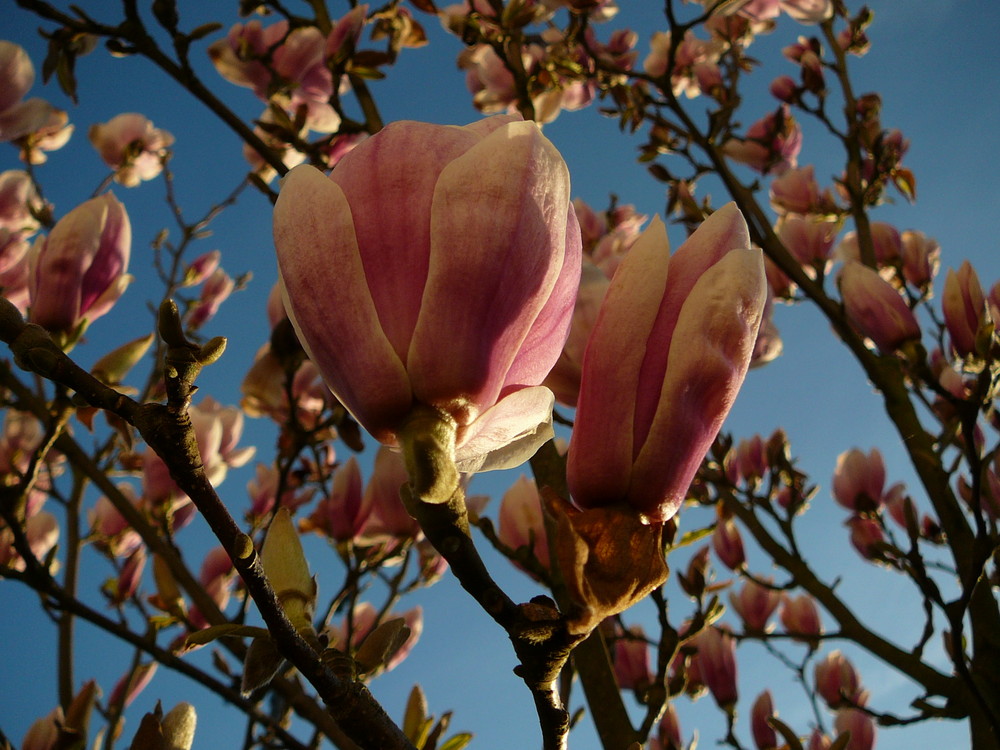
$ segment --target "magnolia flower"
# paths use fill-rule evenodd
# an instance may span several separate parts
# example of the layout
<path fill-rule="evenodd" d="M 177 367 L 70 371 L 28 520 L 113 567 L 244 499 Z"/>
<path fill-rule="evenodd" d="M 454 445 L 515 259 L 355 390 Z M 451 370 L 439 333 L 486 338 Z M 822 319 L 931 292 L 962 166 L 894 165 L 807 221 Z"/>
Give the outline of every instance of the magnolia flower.
<path fill-rule="evenodd" d="M 580 272 L 580 232 L 569 198 L 569 177 L 564 161 L 534 123 L 500 115 L 461 128 L 403 121 L 391 124 L 347 154 L 329 178 L 308 164 L 294 168 L 285 179 L 275 208 L 274 232 L 286 308 L 302 343 L 333 392 L 363 427 L 382 443 L 396 446 L 401 432 L 417 411 L 430 409 L 455 430 L 455 457 L 461 471 L 511 467 L 524 461 L 550 434 L 552 393 L 539 385 L 558 357 L 567 334 Z"/>
<path fill-rule="evenodd" d="M 761 251 L 751 249 L 746 223 L 733 203 L 714 213 L 670 258 L 664 224 L 656 218 L 624 260 L 610 286 L 585 355 L 577 414 L 568 457 L 568 480 L 573 499 L 584 509 L 626 502 L 651 522 L 665 521 L 677 511 L 695 473 L 734 400 L 750 362 L 767 294 Z"/>
<path fill-rule="evenodd" d="M 155 128 L 150 120 L 138 113 L 123 113 L 104 123 L 98 123 L 91 126 L 88 132 L 89 140 L 105 163 L 115 171 L 115 181 L 126 187 L 135 187 L 142 181 L 151 180 L 161 173 L 167 150 L 175 140 L 169 132 Z"/>
<path fill-rule="evenodd" d="M 124 207 L 112 194 L 108 193 L 83 203 L 61 219 L 46 238 L 39 238 L 32 250 L 31 275 L 30 279 L 31 321 L 55 332 L 71 333 L 80 326 L 90 323 L 110 310 L 133 278 L 126 273 L 129 261 L 131 241 L 131 226 Z"/>

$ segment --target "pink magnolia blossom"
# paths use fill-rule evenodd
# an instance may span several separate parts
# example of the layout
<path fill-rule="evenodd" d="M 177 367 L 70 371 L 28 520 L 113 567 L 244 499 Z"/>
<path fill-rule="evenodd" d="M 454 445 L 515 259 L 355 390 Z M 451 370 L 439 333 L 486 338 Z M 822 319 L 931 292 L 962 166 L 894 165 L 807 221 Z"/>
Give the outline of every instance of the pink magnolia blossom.
<path fill-rule="evenodd" d="M 873 448 L 867 455 L 856 447 L 838 455 L 832 482 L 832 493 L 835 500 L 844 507 L 855 512 L 867 512 L 875 510 L 882 506 L 886 472 L 882 456 L 878 448 Z"/>
<path fill-rule="evenodd" d="M 524 547 L 530 549 L 537 560 L 547 570 L 550 565 L 550 553 L 539 492 L 534 480 L 522 475 L 503 495 L 499 512 L 499 527 L 498 536 L 503 543 L 515 550 Z"/>
<path fill-rule="evenodd" d="M 365 488 L 363 501 L 371 510 L 359 536 L 365 542 L 383 542 L 402 539 L 418 539 L 422 537 L 422 532 L 416 520 L 410 516 L 403 505 L 400 495 L 400 489 L 409 480 L 401 453 L 381 445 L 376 453 L 372 474 Z"/>
<path fill-rule="evenodd" d="M 831 0 L 751 0 L 739 5 L 739 13 L 757 21 L 769 20 L 777 17 L 782 10 L 792 18 L 802 24 L 817 24 L 832 17 L 834 8 Z"/>
<path fill-rule="evenodd" d="M 46 511 L 38 511 L 26 519 L 23 530 L 28 542 L 32 555 L 42 563 L 58 541 L 59 535 L 58 521 L 54 515 Z M 0 526 L 0 565 L 5 565 L 15 570 L 23 571 L 25 567 L 25 561 L 15 547 L 13 530 L 6 526 Z M 58 562 L 54 559 L 52 565 L 58 567 Z M 50 571 L 55 573 L 55 567 Z"/>
<path fill-rule="evenodd" d="M 25 50 L 18 45 L 8 41 L 0 41 L 0 141 L 16 141 L 21 147 L 21 159 L 32 164 L 40 164 L 46 161 L 43 151 L 51 151 L 62 147 L 68 141 L 73 129 L 68 123 L 67 113 L 57 109 L 43 99 L 35 98 L 22 101 L 33 85 L 35 76 L 33 65 Z"/>
<path fill-rule="evenodd" d="M 812 597 L 807 594 L 803 594 L 796 597 L 785 597 L 780 612 L 780 619 L 785 632 L 803 641 L 815 646 L 818 642 L 817 638 L 822 632 L 821 620 L 815 602 Z"/>
<path fill-rule="evenodd" d="M 870 231 L 876 266 L 880 268 L 895 263 L 900 257 L 903 250 L 901 234 L 893 225 L 883 222 L 871 222 Z M 853 231 L 846 234 L 838 245 L 834 255 L 838 259 L 845 261 L 860 261 L 861 257 L 857 233 Z"/>
<path fill-rule="evenodd" d="M 57 745 L 65 719 L 62 707 L 57 707 L 47 715 L 33 722 L 22 739 L 21 750 L 53 750 Z"/>
<path fill-rule="evenodd" d="M 190 309 L 185 317 L 185 322 L 191 329 L 198 329 L 210 320 L 217 312 L 222 303 L 231 295 L 235 288 L 235 282 L 221 267 L 215 269 L 205 280 L 199 299 Z"/>
<path fill-rule="evenodd" d="M 131 226 L 124 207 L 112 194 L 107 193 L 83 203 L 61 219 L 47 237 L 37 240 L 32 251 L 30 287 L 31 305 L 30 320 L 54 332 L 71 334 L 80 326 L 89 324 L 110 310 L 133 278 L 127 274 L 131 244 Z"/>
<path fill-rule="evenodd" d="M 781 601 L 782 597 L 780 592 L 761 585 L 750 579 L 746 579 L 739 591 L 731 592 L 729 596 L 730 602 L 734 610 L 741 619 L 748 632 L 767 632 L 769 619 Z"/>
<path fill-rule="evenodd" d="M 751 249 L 746 224 L 734 203 L 715 212 L 669 259 L 665 226 L 656 218 L 625 258 L 610 286 L 585 355 L 578 408 L 568 458 L 568 480 L 573 497 L 582 508 L 593 508 L 624 501 L 653 522 L 665 521 L 677 511 L 695 473 L 732 404 L 748 368 L 764 308 L 766 291 L 761 252 Z"/>
<path fill-rule="evenodd" d="M 123 113 L 104 123 L 98 123 L 91 126 L 88 133 L 89 140 L 103 160 L 115 173 L 115 181 L 126 187 L 136 187 L 141 181 L 151 180 L 160 174 L 168 149 L 175 140 L 169 132 L 155 128 L 150 120 L 138 113 Z"/>
<path fill-rule="evenodd" d="M 723 144 L 722 150 L 729 158 L 746 165 L 763 174 L 780 174 L 797 165 L 797 157 L 802 145 L 802 135 L 800 127 L 791 115 L 787 105 L 782 105 L 776 112 L 772 112 L 752 124 L 748 129 L 743 139 L 730 139 Z"/>
<path fill-rule="evenodd" d="M 123 516 L 106 496 L 101 496 L 92 509 L 88 511 L 88 518 L 91 526 L 90 533 L 96 545 L 116 557 L 127 557 L 142 545 L 142 540 L 138 533 L 131 527 Z M 139 500 L 132 485 L 126 483 L 122 483 L 117 486 L 120 491 L 133 505 L 138 506 Z"/>
<path fill-rule="evenodd" d="M 213 548 L 206 554 L 199 572 L 199 582 L 219 609 L 224 611 L 228 604 L 232 593 L 232 588 L 237 576 L 230 557 L 223 547 L 219 546 Z M 209 623 L 198 607 L 194 604 L 189 611 L 189 618 L 194 625 L 199 628 L 207 627 Z"/>
<path fill-rule="evenodd" d="M 141 664 L 135 669 L 129 669 L 118 681 L 113 688 L 108 698 L 108 705 L 127 708 L 151 682 L 158 668 L 158 662 L 152 661 Z"/>
<path fill-rule="evenodd" d="M 188 411 L 196 437 L 205 473 L 213 486 L 219 486 L 225 479 L 229 468 L 242 466 L 251 459 L 255 451 L 254 446 L 236 447 L 243 433 L 244 415 L 237 407 L 224 407 L 210 397 L 206 397 Z M 174 529 L 178 528 L 191 518 L 193 507 L 170 476 L 167 468 L 162 460 L 150 447 L 143 454 L 142 473 L 143 488 L 142 495 L 144 504 L 151 509 L 164 508 L 174 513 Z M 185 513 L 178 519 L 177 512 L 187 507 Z"/>
<path fill-rule="evenodd" d="M 966 259 L 957 272 L 951 269 L 947 272 L 942 299 L 942 309 L 953 349 L 961 356 L 967 356 L 976 352 L 976 344 L 980 329 L 987 320 L 986 299 L 975 270 Z"/>
<path fill-rule="evenodd" d="M 773 700 L 769 690 L 764 690 L 756 699 L 751 709 L 751 731 L 756 747 L 760 750 L 775 750 L 778 746 L 777 735 L 775 731 L 768 723 L 768 719 L 776 715 L 773 705 Z"/>
<path fill-rule="evenodd" d="M 643 629 L 639 626 L 631 626 L 627 634 L 622 634 L 614 640 L 612 659 L 616 678 L 620 689 L 642 691 L 650 685 L 652 678 L 650 667 L 650 659 L 649 648 Z"/>
<path fill-rule="evenodd" d="M 257 519 L 269 516 L 276 506 L 292 511 L 310 502 L 316 491 L 314 487 L 302 487 L 302 477 L 296 472 L 289 472 L 285 480 L 284 489 L 279 502 L 277 496 L 281 478 L 278 469 L 273 465 L 257 464 L 254 478 L 247 483 L 247 491 L 251 501 L 249 516 Z"/>
<path fill-rule="evenodd" d="M 840 230 L 841 222 L 839 218 L 793 214 L 789 213 L 780 217 L 776 225 L 776 233 L 784 245 L 796 260 L 803 265 L 805 271 L 812 279 L 816 277 L 817 268 L 825 274 L 830 265 L 829 255 L 835 239 Z"/>
<path fill-rule="evenodd" d="M 688 98 L 693 98 L 703 93 L 711 93 L 712 86 L 721 83 L 717 63 L 726 46 L 717 39 L 707 40 L 698 39 L 689 29 L 675 51 L 674 66 L 670 72 L 670 87 L 675 95 L 683 94 Z M 647 74 L 658 77 L 666 75 L 671 41 L 671 32 L 655 32 L 650 43 L 651 51 L 642 64 Z"/>
<path fill-rule="evenodd" d="M 859 333 L 873 342 L 883 354 L 893 353 L 908 341 L 920 340 L 921 331 L 915 315 L 898 291 L 871 268 L 859 262 L 848 261 L 840 272 L 839 283 L 845 311 L 849 320 Z"/>
<path fill-rule="evenodd" d="M 462 472 L 518 465 L 550 435 L 551 392 L 539 385 L 558 357 L 567 334 L 580 273 L 580 232 L 569 199 L 569 178 L 563 159 L 534 123 L 500 115 L 461 128 L 403 121 L 391 124 L 347 154 L 329 178 L 311 166 L 298 166 L 285 178 L 275 209 L 275 239 L 287 310 L 301 341 L 338 399 L 377 440 L 392 446 L 418 404 L 432 407 L 456 426 L 456 459 Z"/>
<path fill-rule="evenodd" d="M 696 635 L 691 644 L 698 648 L 691 662 L 697 662 L 696 668 L 698 677 L 708 688 L 719 707 L 728 711 L 734 710 L 738 698 L 737 681 L 737 667 L 735 654 L 736 640 L 727 632 L 710 625 Z"/>
<path fill-rule="evenodd" d="M 878 521 L 871 518 L 854 516 L 845 522 L 850 531 L 850 540 L 852 545 L 865 560 L 883 560 L 882 548 L 885 538 L 882 527 Z"/>
<path fill-rule="evenodd" d="M 741 439 L 734 450 L 726 457 L 726 469 L 728 478 L 735 484 L 743 481 L 752 485 L 765 476 L 769 468 L 764 441 L 760 435 L 755 435 L 748 439 Z"/>
<path fill-rule="evenodd" d="M 862 689 L 860 677 L 851 663 L 840 650 L 835 650 L 830 652 L 822 659 L 815 664 L 815 683 L 816 691 L 831 708 L 835 708 L 845 705 L 864 705 L 867 700 L 867 692 Z"/>
<path fill-rule="evenodd" d="M 814 165 L 789 169 L 772 180 L 770 187 L 770 201 L 773 208 L 780 213 L 813 214 L 825 214 L 837 209 L 833 197 L 829 189 L 821 191 L 814 175 Z"/>
<path fill-rule="evenodd" d="M 289 30 L 288 22 L 283 20 L 264 28 L 258 20 L 244 24 L 235 24 L 225 38 L 210 45 L 209 54 L 219 73 L 233 83 L 251 88 L 260 99 L 275 102 L 291 112 L 301 106 L 306 108 L 306 124 L 310 129 L 326 133 L 336 132 L 340 124 L 340 118 L 328 102 L 335 89 L 332 74 L 326 64 L 327 40 L 317 28 L 309 26 Z"/>
<path fill-rule="evenodd" d="M 338 542 L 346 542 L 355 538 L 363 527 L 371 511 L 371 498 L 364 495 L 360 469 L 356 458 L 352 456 L 348 460 L 335 470 L 330 494 L 322 499 L 309 517 L 301 521 L 300 526 L 303 531 L 315 531 Z"/>
<path fill-rule="evenodd" d="M 389 660 L 380 671 L 389 671 L 397 666 L 409 655 L 422 633 L 423 621 L 422 607 L 417 606 L 399 615 L 385 614 L 380 619 L 376 608 L 369 602 L 365 601 L 355 606 L 349 618 L 345 617 L 340 624 L 330 628 L 328 632 L 331 646 L 345 652 L 351 652 L 361 645 L 367 635 L 373 631 L 377 625 L 395 617 L 402 617 L 410 631 L 409 637 L 402 646 Z"/>
<path fill-rule="evenodd" d="M 924 233 L 912 230 L 906 230 L 901 234 L 902 248 L 903 274 L 907 282 L 918 289 L 926 293 L 929 289 L 938 272 L 940 261 L 941 248 L 938 242 L 932 238 L 925 237 Z"/>
<path fill-rule="evenodd" d="M 847 707 L 839 710 L 834 718 L 834 728 L 839 735 L 850 732 L 850 739 L 844 747 L 844 750 L 870 750 L 874 748 L 877 729 L 873 717 L 861 710 Z"/>
<path fill-rule="evenodd" d="M 731 570 L 739 570 L 745 565 L 746 561 L 744 549 L 741 536 L 735 522 L 730 519 L 719 519 L 712 535 L 712 547 L 722 563 Z"/>
<path fill-rule="evenodd" d="M 45 206 L 30 176 L 24 170 L 7 170 L 0 174 L 0 228 L 10 233 L 17 233 L 22 238 L 29 237 L 37 231 L 40 225 L 37 215 Z"/>

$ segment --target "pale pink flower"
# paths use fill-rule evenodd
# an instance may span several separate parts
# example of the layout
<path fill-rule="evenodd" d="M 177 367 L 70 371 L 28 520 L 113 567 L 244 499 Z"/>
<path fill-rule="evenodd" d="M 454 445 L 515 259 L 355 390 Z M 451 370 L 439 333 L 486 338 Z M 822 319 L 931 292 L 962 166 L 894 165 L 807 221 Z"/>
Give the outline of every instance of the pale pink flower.
<path fill-rule="evenodd" d="M 27 238 L 36 232 L 40 225 L 37 215 L 45 206 L 30 176 L 24 170 L 7 170 L 0 174 L 0 230 L 5 230 L 10 233 L 17 233 L 20 238 Z"/>
<path fill-rule="evenodd" d="M 400 493 L 402 486 L 408 482 L 408 477 L 401 453 L 381 445 L 376 453 L 372 474 L 365 488 L 363 503 L 370 507 L 370 513 L 358 537 L 365 543 L 388 542 L 400 539 L 417 539 L 422 537 L 422 532 L 416 520 L 410 516 L 403 505 Z"/>
<path fill-rule="evenodd" d="M 727 711 L 733 710 L 738 699 L 737 682 L 737 667 L 735 654 L 736 640 L 727 632 L 713 626 L 709 626 L 700 632 L 690 643 L 698 649 L 692 658 L 692 663 L 696 661 L 698 677 L 708 688 L 719 707 Z"/>
<path fill-rule="evenodd" d="M 185 316 L 185 324 L 195 331 L 209 321 L 217 312 L 222 303 L 228 298 L 235 288 L 235 282 L 221 267 L 215 269 L 204 282 L 199 299 L 189 310 Z"/>
<path fill-rule="evenodd" d="M 734 521 L 730 519 L 720 519 L 716 525 L 712 535 L 712 543 L 713 549 L 722 563 L 731 570 L 739 570 L 745 565 L 746 561 L 744 549 L 740 533 Z"/>
<path fill-rule="evenodd" d="M 857 513 L 877 510 L 882 505 L 886 474 L 883 458 L 879 450 L 874 447 L 867 455 L 856 447 L 838 455 L 832 482 L 832 493 L 835 500 L 844 507 Z"/>
<path fill-rule="evenodd" d="M 524 547 L 530 549 L 539 563 L 547 570 L 550 565 L 550 553 L 541 501 L 537 487 L 533 480 L 523 475 L 503 494 L 499 512 L 499 537 L 502 542 L 514 550 Z"/>
<path fill-rule="evenodd" d="M 169 132 L 154 127 L 150 120 L 138 113 L 123 113 L 104 123 L 95 124 L 90 127 L 88 137 L 102 159 L 115 173 L 115 181 L 126 187 L 135 187 L 141 182 L 155 178 L 162 171 L 163 162 L 174 139 Z"/>

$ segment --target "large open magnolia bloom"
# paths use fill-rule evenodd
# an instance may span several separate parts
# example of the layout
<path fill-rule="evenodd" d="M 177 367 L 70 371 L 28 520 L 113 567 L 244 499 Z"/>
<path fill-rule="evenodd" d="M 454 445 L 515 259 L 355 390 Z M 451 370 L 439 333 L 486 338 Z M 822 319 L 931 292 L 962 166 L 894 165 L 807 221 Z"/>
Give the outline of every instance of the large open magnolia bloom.
<path fill-rule="evenodd" d="M 751 249 L 747 226 L 734 202 L 711 215 L 670 258 L 665 226 L 656 218 L 632 248 L 613 278 L 585 354 L 577 413 L 568 458 L 568 482 L 574 501 L 585 509 L 626 503 L 648 521 L 659 522 L 671 518 L 682 502 L 693 477 L 735 399 L 749 366 L 765 304 L 766 284 L 761 251 Z"/>
<path fill-rule="evenodd" d="M 306 350 L 343 406 L 380 442 L 393 446 L 416 406 L 431 407 L 456 425 L 456 459 L 462 471 L 504 468 L 523 462 L 551 432 L 552 393 L 539 385 L 561 353 L 573 309 L 581 264 L 580 230 L 569 199 L 569 174 L 559 153 L 534 123 L 499 115 L 460 128 L 405 121 L 391 124 L 346 155 L 329 177 L 309 165 L 298 166 L 284 178 L 274 214 L 274 234 L 286 309 Z"/>

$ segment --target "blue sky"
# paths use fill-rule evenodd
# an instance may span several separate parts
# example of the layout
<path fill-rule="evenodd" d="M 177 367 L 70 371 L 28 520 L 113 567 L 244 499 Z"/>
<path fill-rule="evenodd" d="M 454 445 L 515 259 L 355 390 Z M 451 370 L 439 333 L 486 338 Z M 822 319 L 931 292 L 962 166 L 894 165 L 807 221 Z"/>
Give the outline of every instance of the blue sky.
<path fill-rule="evenodd" d="M 1000 10 L 992 0 L 905 3 L 873 0 L 872 51 L 852 64 L 856 90 L 882 93 L 884 126 L 901 128 L 911 143 L 905 162 L 918 176 L 918 203 L 887 205 L 874 217 L 937 238 L 943 249 L 942 272 L 970 258 L 986 287 L 1000 278 L 1000 251 L 994 226 L 1000 214 L 1000 192 L 994 172 L 1000 141 L 1000 84 L 994 57 Z M 819 315 L 803 306 L 777 309 L 776 320 L 786 344 L 783 357 L 749 377 L 726 428 L 738 437 L 785 427 L 794 453 L 821 488 L 804 523 L 803 548 L 826 578 L 841 577 L 840 591 L 859 612 L 904 644 L 914 642 L 921 623 L 919 606 L 892 574 L 860 563 L 848 545 L 843 512 L 833 504 L 827 488 L 837 454 L 850 447 L 881 447 L 891 481 L 906 481 L 925 508 L 899 441 L 880 412 L 878 398 Z M 177 138 L 173 166 L 182 207 L 195 217 L 235 187 L 245 169 L 235 137 L 145 59 L 113 59 L 101 49 L 78 63 L 80 105 L 74 107 L 52 86 L 32 90 L 68 110 L 77 130 L 70 144 L 38 171 L 59 216 L 90 195 L 105 175 L 98 158 L 85 139 L 87 126 L 126 111 L 140 111 Z M 375 695 L 398 720 L 411 684 L 422 682 L 432 711 L 454 710 L 453 729 L 476 732 L 475 748 L 535 746 L 537 736 L 529 694 L 510 672 L 516 662 L 504 635 L 449 578 L 403 604 L 423 604 L 425 634 L 406 662 L 372 684 Z M 201 389 L 224 403 L 237 403 L 239 381 L 267 334 L 263 301 L 275 278 L 268 205 L 250 193 L 213 225 L 213 234 L 196 252 L 219 248 L 230 274 L 254 273 L 248 290 L 229 300 L 205 333 L 230 336 L 230 347 L 222 361 L 204 372 Z M 592 109 L 563 115 L 544 129 L 569 163 L 575 194 L 600 209 L 611 191 L 647 215 L 663 211 L 664 191 L 634 159 L 638 143 Z M 17 743 L 32 720 L 55 706 L 55 629 L 39 611 L 36 597 L 20 585 L 0 583 L 0 641 L 7 679 L 0 681 L 0 728 Z M 454 61 L 461 44 L 423 16 L 431 41 L 427 48 L 405 51 L 387 80 L 371 86 L 385 120 L 412 119 L 458 124 L 478 118 Z M 194 701 L 201 721 L 195 747 L 236 747 L 244 724 L 189 682 L 163 670 L 129 714 L 128 735 L 157 696 L 168 706 L 181 699 Z M 160 180 L 129 191 L 113 188 L 129 209 L 134 233 L 132 272 L 141 277 L 151 271 L 148 243 L 168 223 Z M 780 57 L 780 47 L 809 30 L 783 17 L 777 34 L 759 39 L 751 50 L 765 68 L 746 82 L 744 123 L 749 123 L 774 107 L 766 87 L 775 74 L 795 72 Z M 85 365 L 104 353 L 101 345 L 141 335 L 151 329 L 143 292 L 154 288 L 139 280 L 113 315 L 97 323 L 89 344 L 73 353 Z M 81 623 L 78 677 L 96 677 L 107 692 L 125 668 L 131 655 Z M 851 650 L 876 707 L 904 713 L 915 689 Z M 964 736 L 959 726 L 941 723 L 879 734 L 879 749 L 963 745 Z M 623 1 L 620 17 L 597 32 L 604 38 L 611 29 L 626 25 L 639 32 L 640 60 L 654 31 L 666 28 L 654 2 Z M 782 673 L 755 648 L 740 661 L 744 715 L 756 694 Z M 0 37 L 25 45 L 39 69 L 45 48 L 35 31 L 39 23 L 19 10 L 7 10 Z M 840 169 L 835 144 L 807 126 L 801 163 L 815 163 L 822 184 Z M 704 747 L 723 734 L 718 712 L 707 698 L 694 707 L 679 706 L 686 736 L 697 726 Z M 248 91 L 223 82 L 205 60 L 200 70 L 205 81 L 245 118 L 257 117 L 262 107 Z M 775 693 L 781 717 L 803 733 L 811 717 L 804 699 L 786 686 Z M 490 565 L 515 599 L 526 599 L 539 591 L 523 576 L 490 555 Z M 323 591 L 336 587 L 339 563 L 321 545 L 311 545 L 311 560 Z M 243 488 L 253 469 L 231 473 L 221 492 L 236 515 L 247 505 Z M 268 423 L 249 423 L 245 442 L 258 445 L 258 459 L 268 460 L 275 432 Z M 184 532 L 183 545 L 204 551 L 212 541 L 197 522 Z M 478 489 L 498 497 L 519 472 L 480 480 Z M 588 727 L 574 733 L 573 747 L 585 750 L 599 746 Z M 84 569 L 84 586 L 104 579 L 108 568 L 94 562 Z M 15 150 L 0 148 L 0 170 L 18 167 Z M 191 18 L 206 11 L 181 1 L 182 19 Z M 706 518 L 693 512 L 682 528 L 694 528 Z M 679 619 L 687 604 L 679 596 L 672 615 Z M 706 187 L 717 203 L 724 202 L 720 191 Z M 335 18 L 347 7 L 330 2 Z M 637 617 L 648 619 L 652 610 L 640 608 Z M 669 229 L 675 247 L 682 233 Z M 758 572 L 771 573 L 756 556 Z"/>

